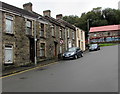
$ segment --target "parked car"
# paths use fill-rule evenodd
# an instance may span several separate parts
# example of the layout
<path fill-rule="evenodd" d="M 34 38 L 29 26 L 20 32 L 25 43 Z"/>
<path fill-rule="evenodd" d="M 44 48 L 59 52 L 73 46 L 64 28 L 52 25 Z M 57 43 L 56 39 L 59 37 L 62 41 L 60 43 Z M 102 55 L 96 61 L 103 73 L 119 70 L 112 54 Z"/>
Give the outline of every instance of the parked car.
<path fill-rule="evenodd" d="M 100 50 L 100 45 L 96 44 L 91 44 L 89 48 L 89 51 Z"/>
<path fill-rule="evenodd" d="M 73 48 L 69 48 L 67 52 L 63 53 L 62 57 L 64 58 L 62 59 L 76 59 L 80 57 L 83 57 L 83 51 L 78 47 L 71 47 Z"/>

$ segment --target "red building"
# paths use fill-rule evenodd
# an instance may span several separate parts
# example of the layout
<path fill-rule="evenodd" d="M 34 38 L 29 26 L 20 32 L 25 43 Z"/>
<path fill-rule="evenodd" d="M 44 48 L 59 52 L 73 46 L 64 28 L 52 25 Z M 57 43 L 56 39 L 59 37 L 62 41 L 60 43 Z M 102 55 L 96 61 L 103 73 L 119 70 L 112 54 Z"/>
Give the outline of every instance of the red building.
<path fill-rule="evenodd" d="M 95 27 L 91 27 L 89 33 L 90 31 L 90 43 L 98 43 L 113 42 L 120 42 L 120 25 L 109 25 L 107 26 L 103 26 Z"/>

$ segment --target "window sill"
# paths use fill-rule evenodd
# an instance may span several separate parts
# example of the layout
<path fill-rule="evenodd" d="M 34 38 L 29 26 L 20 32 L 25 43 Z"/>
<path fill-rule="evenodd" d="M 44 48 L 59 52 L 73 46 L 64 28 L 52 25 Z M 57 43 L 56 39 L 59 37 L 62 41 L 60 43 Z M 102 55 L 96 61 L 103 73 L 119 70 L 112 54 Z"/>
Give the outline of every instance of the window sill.
<path fill-rule="evenodd" d="M 45 59 L 47 57 L 43 56 L 39 56 L 40 59 Z"/>
<path fill-rule="evenodd" d="M 63 38 L 60 38 L 60 40 L 63 40 Z"/>
<path fill-rule="evenodd" d="M 4 65 L 14 65 L 14 63 L 12 62 L 5 62 Z"/>
<path fill-rule="evenodd" d="M 7 35 L 12 35 L 13 37 L 14 33 L 10 33 L 6 32 Z"/>
<path fill-rule="evenodd" d="M 45 39 L 45 36 L 41 36 L 39 37 Z"/>
<path fill-rule="evenodd" d="M 55 36 L 51 36 L 54 38 L 55 38 Z"/>

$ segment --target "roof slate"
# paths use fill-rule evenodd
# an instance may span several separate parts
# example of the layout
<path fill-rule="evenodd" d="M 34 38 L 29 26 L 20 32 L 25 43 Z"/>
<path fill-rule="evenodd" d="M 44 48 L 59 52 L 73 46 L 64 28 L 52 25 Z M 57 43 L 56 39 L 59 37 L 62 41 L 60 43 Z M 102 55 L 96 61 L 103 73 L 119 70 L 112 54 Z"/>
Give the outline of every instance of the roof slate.
<path fill-rule="evenodd" d="M 22 16 L 28 16 L 32 17 L 36 19 L 36 18 L 41 17 L 41 21 L 42 20 L 46 21 L 43 16 L 33 11 L 29 11 L 16 7 L 3 2 L 1 2 L 2 4 L 2 9 L 8 11 L 18 14 L 20 14 Z"/>
<path fill-rule="evenodd" d="M 49 16 L 43 16 L 33 11 L 27 11 L 27 10 L 22 9 L 15 6 L 3 2 L 1 2 L 2 3 L 2 8 L 3 10 L 7 10 L 7 11 L 13 12 L 13 13 L 19 14 L 24 16 L 25 15 L 25 16 L 29 16 L 34 18 L 38 18 L 40 15 L 42 19 L 47 21 L 48 20 L 49 22 L 56 24 L 56 25 L 60 25 L 60 26 L 64 27 L 62 24 L 64 24 L 66 26 L 70 28 L 75 30 L 75 27 L 69 23 L 61 19 L 61 20 L 60 19 L 58 20 L 58 19 L 54 19 L 53 17 L 49 17 Z M 63 23 L 61 24 L 61 23 Z"/>

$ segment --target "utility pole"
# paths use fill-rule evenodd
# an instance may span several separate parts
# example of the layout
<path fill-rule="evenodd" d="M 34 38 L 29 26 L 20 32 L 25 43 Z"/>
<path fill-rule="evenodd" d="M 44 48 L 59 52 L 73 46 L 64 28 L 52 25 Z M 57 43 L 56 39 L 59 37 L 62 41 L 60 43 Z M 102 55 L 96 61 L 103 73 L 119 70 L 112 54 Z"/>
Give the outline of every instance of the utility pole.
<path fill-rule="evenodd" d="M 36 26 L 37 19 L 36 18 L 34 25 L 34 29 L 35 27 L 34 32 L 34 42 L 35 50 L 35 54 L 34 61 L 35 65 L 37 65 L 37 61 L 36 50 L 37 49 L 36 46 L 37 39 L 36 36 L 36 29 L 37 31 Z"/>
<path fill-rule="evenodd" d="M 90 44 L 90 35 L 89 31 L 90 27 L 90 22 L 89 21 L 93 20 L 91 19 L 87 19 L 87 23 L 88 35 L 88 44 Z"/>
<path fill-rule="evenodd" d="M 34 48 L 35 46 L 34 51 L 35 49 L 34 54 L 35 54 L 34 61 L 35 67 L 37 64 L 37 53 L 36 49 L 37 51 L 37 45 L 36 47 L 37 41 L 36 33 L 37 31 L 36 32 L 37 28 L 36 24 L 37 26 L 37 21 L 42 18 L 39 16 L 35 19 L 34 28 Z"/>

